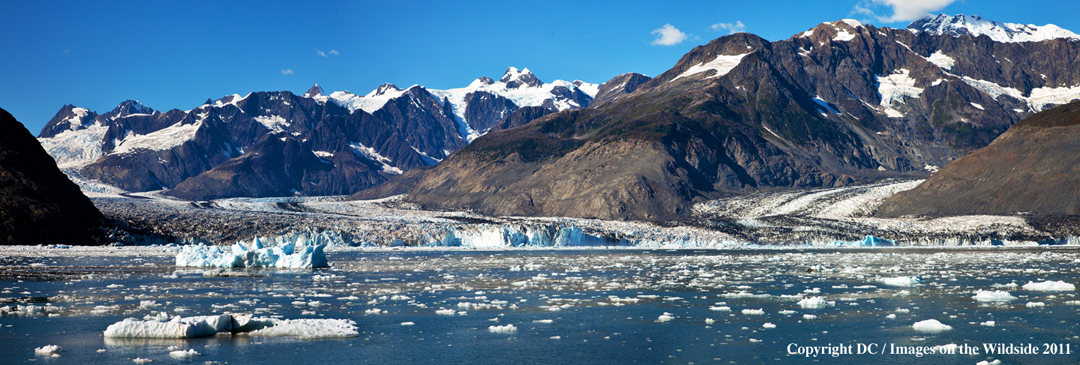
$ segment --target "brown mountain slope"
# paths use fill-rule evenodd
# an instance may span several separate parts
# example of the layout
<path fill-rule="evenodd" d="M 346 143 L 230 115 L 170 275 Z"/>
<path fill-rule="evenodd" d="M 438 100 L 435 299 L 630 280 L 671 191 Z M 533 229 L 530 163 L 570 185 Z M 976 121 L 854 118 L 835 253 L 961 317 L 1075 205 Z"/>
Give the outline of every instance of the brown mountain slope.
<path fill-rule="evenodd" d="M 27 129 L 5 110 L 0 109 L 0 244 L 10 245 L 63 244 L 94 244 L 103 217 L 88 198 L 57 168 L 55 162 Z"/>
<path fill-rule="evenodd" d="M 1080 215 L 1080 100 L 1038 113 L 1019 122 L 986 147 L 949 164 L 914 189 L 893 196 L 880 206 L 875 216 L 894 217 L 907 215 L 936 216 L 983 214 L 1010 214 L 1025 212 L 1040 215 Z"/>

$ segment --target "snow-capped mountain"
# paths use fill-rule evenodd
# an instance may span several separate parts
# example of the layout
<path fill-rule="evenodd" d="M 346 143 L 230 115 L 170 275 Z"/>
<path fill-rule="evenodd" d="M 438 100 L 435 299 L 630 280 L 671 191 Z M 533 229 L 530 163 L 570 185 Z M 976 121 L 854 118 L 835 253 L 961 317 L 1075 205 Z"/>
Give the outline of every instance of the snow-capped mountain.
<path fill-rule="evenodd" d="M 940 14 L 935 16 L 930 16 L 916 21 L 910 24 L 906 29 L 916 32 L 924 32 L 936 35 L 948 34 L 953 36 L 970 35 L 974 38 L 984 34 L 997 42 L 1036 42 L 1059 38 L 1076 39 L 1080 40 L 1080 36 L 1070 31 L 1051 24 L 1040 26 L 1030 24 L 1002 23 L 982 18 L 977 15 L 967 15 L 961 14 L 953 16 Z"/>
<path fill-rule="evenodd" d="M 466 87 L 445 90 L 425 89 L 429 93 L 439 99 L 449 103 L 455 119 L 459 124 L 459 132 L 466 140 L 470 141 L 489 131 L 521 107 L 538 106 L 554 111 L 586 107 L 599 90 L 599 85 L 584 82 L 579 80 L 571 82 L 557 80 L 551 83 L 544 83 L 526 68 L 520 70 L 514 67 L 509 67 L 499 81 L 486 77 L 479 77 Z M 323 101 L 330 100 L 352 111 L 361 110 L 372 113 L 381 108 L 390 100 L 401 97 L 407 91 L 387 82 L 364 96 L 357 95 L 344 91 L 335 92 L 330 95 L 316 98 Z M 413 85 L 410 89 L 420 87 Z"/>
<path fill-rule="evenodd" d="M 259 92 L 226 96 L 191 110 L 159 112 L 130 99 L 104 115 L 70 105 L 63 107 L 39 134 L 39 141 L 67 172 L 132 191 L 172 189 L 169 193 L 191 199 L 244 196 L 349 194 L 415 168 L 433 165 L 487 131 L 512 127 L 556 111 L 587 106 L 599 86 L 579 81 L 545 84 L 527 70 L 509 69 L 499 82 L 488 80 L 462 89 L 430 90 L 418 85 L 403 89 L 387 82 L 362 97 L 342 90 L 328 95 L 317 83 L 301 97 L 288 92 Z M 252 173 L 275 180 L 237 184 Z M 274 160 L 254 157 L 287 153 Z"/>
<path fill-rule="evenodd" d="M 429 209 L 465 209 L 489 215 L 524 215 L 665 221 L 685 219 L 692 214 L 696 202 L 729 195 L 764 191 L 846 186 L 892 178 L 922 178 L 937 168 L 988 144 L 1025 116 L 1080 98 L 1080 43 L 1071 38 L 1049 37 L 1037 42 L 1018 42 L 1038 35 L 1067 33 L 1050 31 L 1051 27 L 1028 27 L 976 22 L 963 16 L 954 24 L 973 27 L 968 32 L 1010 29 L 1008 42 L 922 30 L 879 28 L 853 20 L 827 22 L 774 43 L 746 32 L 725 36 L 689 51 L 669 70 L 651 79 L 626 74 L 609 81 L 590 107 L 543 118 L 513 130 L 490 132 L 413 181 L 413 189 L 383 189 L 409 193 L 405 200 Z M 627 91 L 608 96 L 606 91 Z"/>

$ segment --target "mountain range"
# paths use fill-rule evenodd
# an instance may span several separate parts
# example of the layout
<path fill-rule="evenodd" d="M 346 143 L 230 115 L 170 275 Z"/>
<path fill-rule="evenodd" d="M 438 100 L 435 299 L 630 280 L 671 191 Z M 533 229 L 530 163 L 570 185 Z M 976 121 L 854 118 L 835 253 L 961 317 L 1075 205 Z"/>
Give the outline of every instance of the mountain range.
<path fill-rule="evenodd" d="M 440 90 L 385 84 L 362 96 L 340 91 L 327 94 L 317 85 L 302 96 L 286 92 L 258 92 L 209 100 L 196 110 L 159 112 L 129 100 L 104 115 L 73 106 L 64 106 L 39 134 L 39 141 L 68 173 L 133 191 L 165 189 L 168 195 L 195 200 L 242 196 L 332 195 L 349 194 L 383 184 L 356 197 L 370 197 L 408 192 L 407 201 L 432 209 L 470 210 L 490 215 L 530 215 L 666 221 L 687 218 L 696 202 L 746 192 L 853 185 L 885 179 L 923 177 L 952 161 L 985 146 L 1026 116 L 1080 98 L 1080 42 L 1075 34 L 1052 25 L 1040 26 L 999 23 L 972 16 L 936 16 L 914 22 L 905 29 L 879 28 L 849 19 L 825 23 L 775 43 L 745 32 L 725 36 L 689 51 L 669 70 L 653 78 L 635 73 L 622 74 L 600 85 L 578 81 L 543 83 L 526 69 L 509 68 L 498 81 L 483 76 L 464 88 Z"/>
<path fill-rule="evenodd" d="M 165 189 L 175 197 L 197 200 L 242 196 L 333 195 L 349 194 L 373 186 L 411 169 L 434 165 L 475 138 L 490 131 L 520 125 L 536 117 L 561 110 L 588 106 L 598 86 L 580 81 L 544 83 L 527 69 L 509 68 L 499 82 L 483 76 L 464 88 L 431 91 L 419 85 L 404 89 L 385 83 L 363 97 L 344 90 L 327 95 L 317 84 L 302 96 L 287 92 L 256 92 L 210 100 L 194 110 L 159 112 L 130 99 L 105 115 L 70 105 L 64 106 L 37 135 L 42 145 L 68 173 L 135 192 Z"/>

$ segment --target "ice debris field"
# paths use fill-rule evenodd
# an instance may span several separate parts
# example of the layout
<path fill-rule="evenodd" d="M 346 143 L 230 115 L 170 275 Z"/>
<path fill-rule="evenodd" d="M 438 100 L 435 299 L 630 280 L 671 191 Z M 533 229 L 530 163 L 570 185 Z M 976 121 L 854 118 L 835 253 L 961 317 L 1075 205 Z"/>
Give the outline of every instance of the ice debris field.
<path fill-rule="evenodd" d="M 216 250 L 240 265 L 181 266 L 180 253 L 195 254 L 210 247 L 3 247 L 0 251 L 0 350 L 16 361 L 55 359 L 66 362 L 117 363 L 227 362 L 231 364 L 308 363 L 315 356 L 353 363 L 553 363 L 571 357 L 581 363 L 750 363 L 806 360 L 806 354 L 790 353 L 788 345 L 817 346 L 875 342 L 907 347 L 950 349 L 1004 343 L 1071 345 L 1072 355 L 981 354 L 883 355 L 879 362 L 958 363 L 1075 362 L 1080 343 L 1077 247 L 895 248 L 778 248 L 754 250 L 648 249 L 548 249 L 512 250 L 372 248 L 332 246 L 316 251 L 326 237 L 298 234 L 242 242 Z M 294 258 L 270 259 L 320 251 L 326 265 L 274 266 L 270 262 L 305 262 Z M 848 357 L 843 362 L 860 362 L 862 358 Z"/>

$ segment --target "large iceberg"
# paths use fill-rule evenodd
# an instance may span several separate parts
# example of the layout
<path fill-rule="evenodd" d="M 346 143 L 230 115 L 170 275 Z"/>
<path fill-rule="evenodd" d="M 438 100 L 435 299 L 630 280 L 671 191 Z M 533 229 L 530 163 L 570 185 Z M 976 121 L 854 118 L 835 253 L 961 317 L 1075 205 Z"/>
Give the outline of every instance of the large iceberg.
<path fill-rule="evenodd" d="M 222 315 L 188 317 L 181 318 L 177 316 L 170 319 L 162 318 L 152 318 L 145 320 L 129 318 L 108 326 L 104 333 L 105 338 L 194 338 L 214 336 L 218 333 L 246 333 L 253 336 L 278 336 L 304 338 L 354 337 L 359 335 L 355 321 L 344 319 L 283 319 L 259 317 L 249 315 L 238 315 L 222 314 Z"/>
<path fill-rule="evenodd" d="M 266 248 L 260 238 L 254 238 L 250 244 L 246 245 L 241 241 L 227 247 L 218 246 L 194 245 L 184 246 L 176 257 L 176 266 L 200 267 L 235 268 L 263 268 L 306 269 L 324 267 L 329 267 L 324 250 L 326 243 L 310 242 L 305 235 L 292 234 L 294 235 L 277 237 L 272 246 Z"/>
<path fill-rule="evenodd" d="M 1022 286 L 1023 290 L 1036 291 L 1076 291 L 1076 285 L 1062 281 L 1058 281 L 1030 282 L 1029 283 Z"/>

